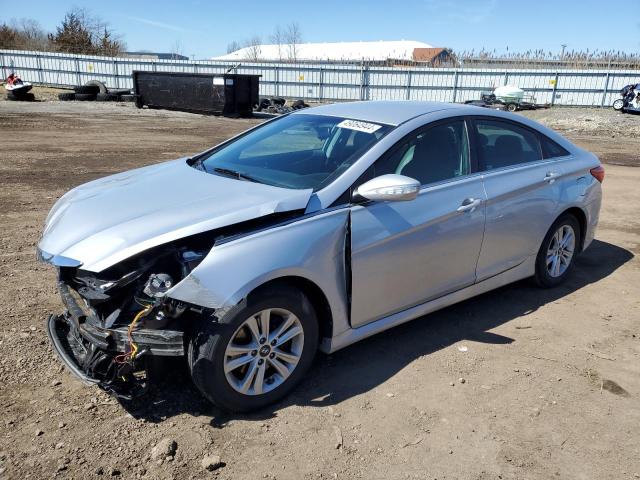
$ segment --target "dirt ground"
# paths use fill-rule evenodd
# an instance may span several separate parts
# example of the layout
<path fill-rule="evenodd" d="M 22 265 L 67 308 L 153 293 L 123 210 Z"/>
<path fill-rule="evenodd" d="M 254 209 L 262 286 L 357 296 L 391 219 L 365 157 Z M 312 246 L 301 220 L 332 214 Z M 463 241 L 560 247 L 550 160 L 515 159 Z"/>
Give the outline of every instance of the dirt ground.
<path fill-rule="evenodd" d="M 625 165 L 639 165 L 640 118 L 587 109 L 559 109 L 527 114 L 558 129 L 608 162 L 600 227 L 594 245 L 579 258 L 574 275 L 562 288 L 541 291 L 524 281 L 481 296 L 381 334 L 330 356 L 319 355 L 306 381 L 288 399 L 255 415 L 226 415 L 209 405 L 194 389 L 179 366 L 167 372 L 171 379 L 134 404 L 122 405 L 96 388 L 80 385 L 55 359 L 43 328 L 46 314 L 61 310 L 53 270 L 36 262 L 34 251 L 45 216 L 56 198 L 73 186 L 110 173 L 194 153 L 254 124 L 258 120 L 232 120 L 181 113 L 135 109 L 131 105 L 64 102 L 4 103 L 0 102 L 0 404 L 0 478 L 164 478 L 275 479 L 619 479 L 640 478 L 640 333 L 640 220 L 635 207 L 640 203 L 640 169 Z M 159 454 L 152 448 L 165 438 L 178 444 L 174 455 Z M 200 464 L 206 455 L 219 455 L 224 465 L 210 473 Z"/>

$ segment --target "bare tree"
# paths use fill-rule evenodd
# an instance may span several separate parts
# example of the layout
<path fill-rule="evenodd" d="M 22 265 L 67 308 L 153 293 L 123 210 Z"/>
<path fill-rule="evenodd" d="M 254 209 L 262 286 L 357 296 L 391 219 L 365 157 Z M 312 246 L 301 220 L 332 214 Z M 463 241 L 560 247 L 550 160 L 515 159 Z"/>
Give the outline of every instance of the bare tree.
<path fill-rule="evenodd" d="M 177 40 L 172 44 L 170 53 L 173 60 L 179 59 L 184 56 L 184 49 L 182 44 L 180 40 Z"/>
<path fill-rule="evenodd" d="M 246 49 L 245 54 L 245 59 L 251 61 L 257 61 L 260 59 L 261 51 L 261 38 L 258 36 L 254 36 L 249 39 L 245 42 L 244 47 Z"/>
<path fill-rule="evenodd" d="M 296 61 L 298 57 L 299 51 L 299 46 L 302 41 L 302 36 L 300 27 L 297 22 L 292 22 L 287 26 L 286 31 L 286 42 L 288 46 L 288 57 L 290 61 Z"/>
<path fill-rule="evenodd" d="M 283 61 L 284 45 L 286 42 L 286 36 L 287 38 L 286 31 L 279 25 L 277 25 L 274 30 L 273 34 L 270 36 L 270 40 L 273 44 L 277 46 L 278 54 L 278 60 Z"/>
<path fill-rule="evenodd" d="M 237 41 L 234 40 L 227 45 L 226 53 L 229 54 L 234 52 L 242 48 L 241 44 Z"/>

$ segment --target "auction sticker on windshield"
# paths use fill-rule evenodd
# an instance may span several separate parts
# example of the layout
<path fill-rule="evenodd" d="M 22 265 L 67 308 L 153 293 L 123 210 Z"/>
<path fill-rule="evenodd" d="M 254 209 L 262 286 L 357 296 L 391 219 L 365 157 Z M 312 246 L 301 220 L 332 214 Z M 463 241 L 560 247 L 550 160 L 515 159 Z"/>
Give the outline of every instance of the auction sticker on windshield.
<path fill-rule="evenodd" d="M 383 126 L 377 124 L 366 122 L 354 120 L 344 120 L 338 124 L 337 123 L 337 127 L 359 131 L 367 133 L 373 133 Z"/>

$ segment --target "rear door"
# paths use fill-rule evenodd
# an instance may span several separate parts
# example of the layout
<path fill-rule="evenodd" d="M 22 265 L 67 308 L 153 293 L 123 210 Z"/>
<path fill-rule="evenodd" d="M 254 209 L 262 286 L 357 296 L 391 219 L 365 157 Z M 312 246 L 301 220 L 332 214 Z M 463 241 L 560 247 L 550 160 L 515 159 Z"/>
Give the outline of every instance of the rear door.
<path fill-rule="evenodd" d="M 539 133 L 519 123 L 492 117 L 476 117 L 471 123 L 478 159 L 478 169 L 483 172 L 484 185 L 487 196 L 485 233 L 477 268 L 477 280 L 481 281 L 519 265 L 528 257 L 536 254 L 548 229 L 557 216 L 561 194 L 561 163 L 556 159 L 544 159 Z"/>
<path fill-rule="evenodd" d="M 481 175 L 471 173 L 468 135 L 464 119 L 438 123 L 417 131 L 407 137 L 378 161 L 366 175 L 367 179 L 390 173 L 402 174 L 420 180 L 422 187 L 417 199 L 405 202 L 369 202 L 352 207 L 351 216 L 352 326 L 357 327 L 473 284 L 475 280 L 475 271 L 482 240 L 484 224 L 484 192 Z"/>

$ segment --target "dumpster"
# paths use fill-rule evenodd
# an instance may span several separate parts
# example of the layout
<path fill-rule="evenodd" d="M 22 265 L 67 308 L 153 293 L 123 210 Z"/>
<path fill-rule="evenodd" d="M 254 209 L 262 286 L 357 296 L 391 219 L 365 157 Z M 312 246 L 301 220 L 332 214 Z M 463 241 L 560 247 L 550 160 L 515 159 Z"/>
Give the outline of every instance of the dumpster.
<path fill-rule="evenodd" d="M 140 108 L 146 105 L 150 108 L 157 108 L 234 117 L 247 117 L 252 115 L 253 109 L 259 102 L 258 92 L 260 75 L 224 74 L 188 73 L 133 71 L 134 92 L 136 96 L 136 105 Z"/>

